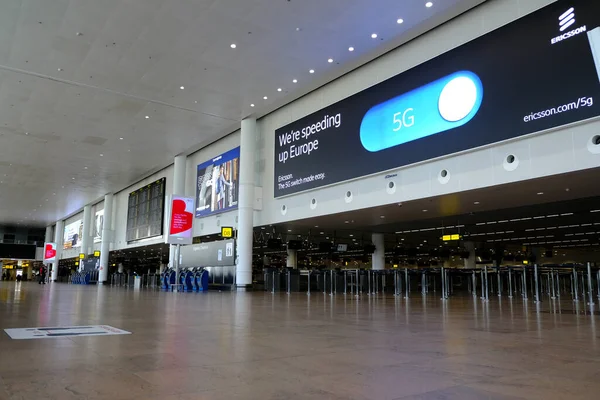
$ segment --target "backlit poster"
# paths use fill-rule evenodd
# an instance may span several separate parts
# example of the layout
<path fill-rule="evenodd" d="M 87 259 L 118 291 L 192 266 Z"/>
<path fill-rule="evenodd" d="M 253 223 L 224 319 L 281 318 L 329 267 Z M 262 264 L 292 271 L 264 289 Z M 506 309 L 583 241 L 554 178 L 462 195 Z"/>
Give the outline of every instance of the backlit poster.
<path fill-rule="evenodd" d="M 600 116 L 600 0 L 559 0 L 528 15 L 323 109 L 276 130 L 274 152 L 274 198 L 396 169 L 417 163 Z"/>
<path fill-rule="evenodd" d="M 215 213 L 219 213 L 231 210 L 236 209 L 238 205 L 239 185 L 239 166 L 240 148 L 238 147 L 197 166 L 196 207 L 196 218 L 204 217 Z"/>
<path fill-rule="evenodd" d="M 82 220 L 78 220 L 65 226 L 64 230 L 63 239 L 63 249 L 68 249 L 80 247 L 83 234 L 83 227 Z"/>
<path fill-rule="evenodd" d="M 104 219 L 104 210 L 100 210 L 95 213 L 94 223 L 93 230 L 94 243 L 97 243 L 102 241 L 102 234 Z"/>

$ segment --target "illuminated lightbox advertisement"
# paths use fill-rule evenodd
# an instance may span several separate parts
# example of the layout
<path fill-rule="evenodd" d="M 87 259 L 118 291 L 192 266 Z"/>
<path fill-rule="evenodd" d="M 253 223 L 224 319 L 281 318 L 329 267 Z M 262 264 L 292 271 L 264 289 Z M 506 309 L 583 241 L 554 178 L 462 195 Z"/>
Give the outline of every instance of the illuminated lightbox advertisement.
<path fill-rule="evenodd" d="M 95 213 L 94 226 L 93 225 L 94 232 L 93 237 L 94 235 L 94 243 L 102 242 L 102 234 L 104 219 L 104 210 L 100 210 Z"/>
<path fill-rule="evenodd" d="M 64 227 L 63 240 L 63 249 L 68 249 L 80 247 L 83 234 L 83 227 L 82 220 L 78 220 L 69 224 Z"/>
<path fill-rule="evenodd" d="M 491 144 L 598 116 L 600 107 L 600 1 L 578 0 L 559 0 L 539 10 L 341 101 L 276 130 L 274 153 L 274 196 L 279 197 L 395 169 L 419 162 Z"/>
<path fill-rule="evenodd" d="M 227 152 L 211 160 L 197 166 L 196 205 L 196 210 L 195 214 L 196 218 L 201 218 L 212 214 L 219 213 L 236 209 L 238 205 L 239 185 L 239 168 L 240 148 L 238 147 Z"/>

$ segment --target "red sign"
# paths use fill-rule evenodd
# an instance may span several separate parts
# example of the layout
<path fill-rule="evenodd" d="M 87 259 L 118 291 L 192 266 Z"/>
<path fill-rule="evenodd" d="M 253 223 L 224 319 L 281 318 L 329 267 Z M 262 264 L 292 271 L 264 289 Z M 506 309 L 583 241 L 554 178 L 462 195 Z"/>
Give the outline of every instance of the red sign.
<path fill-rule="evenodd" d="M 45 263 L 49 263 L 57 261 L 56 260 L 57 251 L 56 248 L 56 243 L 45 243 L 44 250 L 44 256 L 43 260 Z"/>
<path fill-rule="evenodd" d="M 171 212 L 169 230 L 168 243 L 177 244 L 191 244 L 193 232 L 192 232 L 194 216 L 194 198 L 187 198 L 173 195 L 171 203 Z"/>

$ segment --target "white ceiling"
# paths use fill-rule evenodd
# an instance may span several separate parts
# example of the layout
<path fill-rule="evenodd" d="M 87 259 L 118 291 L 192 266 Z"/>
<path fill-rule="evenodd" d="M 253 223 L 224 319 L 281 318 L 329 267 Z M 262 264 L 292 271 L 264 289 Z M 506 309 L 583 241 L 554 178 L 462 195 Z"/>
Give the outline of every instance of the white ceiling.
<path fill-rule="evenodd" d="M 426 0 L 326 0 L 2 0 L 0 6 L 0 224 L 44 225 L 70 215 L 109 192 L 121 190 L 146 175 L 170 164 L 175 155 L 193 151 L 238 128 L 240 119 L 253 113 L 260 116 L 343 74 L 480 3 L 485 0 L 433 0 L 433 7 L 425 8 Z M 377 41 L 371 38 L 373 31 L 379 34 Z"/>

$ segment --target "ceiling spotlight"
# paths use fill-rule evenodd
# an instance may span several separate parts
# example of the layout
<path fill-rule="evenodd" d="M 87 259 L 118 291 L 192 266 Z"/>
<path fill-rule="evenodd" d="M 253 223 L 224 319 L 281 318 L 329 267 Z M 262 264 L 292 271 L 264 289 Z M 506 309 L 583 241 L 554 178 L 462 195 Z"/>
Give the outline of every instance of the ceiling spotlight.
<path fill-rule="evenodd" d="M 312 68 L 310 71 L 309 69 L 309 73 L 312 74 L 315 72 Z"/>
<path fill-rule="evenodd" d="M 424 213 L 429 211 L 427 209 L 423 209 L 422 212 L 424 212 Z"/>
<path fill-rule="evenodd" d="M 234 49 L 238 46 L 236 44 L 232 44 L 229 46 L 233 49 Z"/>
<path fill-rule="evenodd" d="M 64 70 L 62 68 L 58 68 L 59 73 L 60 72 Z"/>
<path fill-rule="evenodd" d="M 89 168 L 86 166 L 84 166 L 84 169 L 87 170 Z"/>
<path fill-rule="evenodd" d="M 180 89 L 183 90 L 186 88 L 184 86 L 180 86 Z"/>
<path fill-rule="evenodd" d="M 381 219 L 385 219 L 385 216 L 381 215 L 383 216 L 380 216 Z"/>
<path fill-rule="evenodd" d="M 433 6 L 433 3 L 432 2 L 428 2 L 424 5 L 428 8 L 429 8 Z"/>
<path fill-rule="evenodd" d="M 253 104 L 250 104 L 251 107 L 255 107 L 255 104 L 251 103 Z"/>
<path fill-rule="evenodd" d="M 475 201 L 474 203 L 475 205 L 479 205 L 481 203 L 479 201 Z"/>
<path fill-rule="evenodd" d="M 76 32 L 76 36 L 82 36 L 82 33 L 80 32 Z"/>
<path fill-rule="evenodd" d="M 328 63 L 333 63 L 334 60 L 331 58 L 329 58 L 328 61 Z"/>
<path fill-rule="evenodd" d="M 378 37 L 377 33 L 373 33 L 372 35 L 371 33 L 371 38 L 376 39 Z"/>
<path fill-rule="evenodd" d="M 280 92 L 282 91 L 282 88 L 278 88 L 277 91 Z"/>
<path fill-rule="evenodd" d="M 353 52 L 354 51 L 354 47 L 350 47 L 349 46 L 348 51 Z"/>
<path fill-rule="evenodd" d="M 542 195 L 545 193 L 543 192 L 538 192 L 537 195 Z"/>
<path fill-rule="evenodd" d="M 397 19 L 397 24 L 401 24 L 405 21 L 401 18 Z"/>
<path fill-rule="evenodd" d="M 75 180 L 75 177 L 72 177 L 72 180 Z"/>
<path fill-rule="evenodd" d="M 124 140 L 124 138 L 122 137 L 120 137 L 119 140 Z"/>
<path fill-rule="evenodd" d="M 149 119 L 150 118 L 147 114 L 145 117 L 145 119 Z"/>
<path fill-rule="evenodd" d="M 105 154 L 100 154 L 100 157 L 103 157 L 104 155 Z"/>
<path fill-rule="evenodd" d="M 266 100 L 269 98 L 266 96 L 264 96 L 263 99 Z"/>
<path fill-rule="evenodd" d="M 25 135 L 29 135 L 29 133 L 27 132 L 25 132 Z"/>
<path fill-rule="evenodd" d="M 294 80 L 291 82 L 296 83 L 298 82 L 297 79 L 292 79 Z"/>

